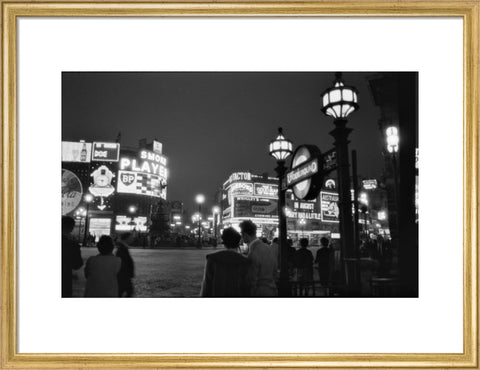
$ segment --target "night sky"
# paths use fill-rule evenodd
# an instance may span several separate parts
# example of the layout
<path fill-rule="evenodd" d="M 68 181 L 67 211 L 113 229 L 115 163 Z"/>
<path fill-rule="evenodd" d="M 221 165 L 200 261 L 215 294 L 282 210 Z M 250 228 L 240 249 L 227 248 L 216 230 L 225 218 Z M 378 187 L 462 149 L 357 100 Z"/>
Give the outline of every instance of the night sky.
<path fill-rule="evenodd" d="M 182 200 L 188 209 L 193 210 L 195 194 L 205 194 L 207 208 L 212 205 L 215 192 L 232 172 L 249 171 L 259 175 L 266 172 L 275 177 L 275 161 L 268 153 L 268 143 L 277 136 L 277 127 L 282 126 L 286 137 L 293 141 L 294 147 L 303 144 L 316 144 L 323 153 L 333 147 L 333 138 L 328 134 L 333 128 L 333 119 L 321 113 L 321 93 L 333 85 L 334 73 L 238 73 L 217 73 L 213 72 L 197 73 L 99 73 L 63 73 L 62 90 L 62 140 L 67 141 L 99 141 L 114 142 L 121 131 L 121 145 L 137 147 L 139 139 L 144 138 L 149 142 L 156 138 L 163 143 L 163 153 L 168 159 L 169 174 L 167 200 Z M 366 77 L 373 73 L 343 73 L 344 83 L 358 88 L 360 110 L 350 115 L 348 126 L 352 129 L 350 149 L 357 149 L 359 175 L 366 177 L 378 177 L 382 170 L 382 148 L 384 140 L 378 128 L 379 109 L 374 105 Z"/>

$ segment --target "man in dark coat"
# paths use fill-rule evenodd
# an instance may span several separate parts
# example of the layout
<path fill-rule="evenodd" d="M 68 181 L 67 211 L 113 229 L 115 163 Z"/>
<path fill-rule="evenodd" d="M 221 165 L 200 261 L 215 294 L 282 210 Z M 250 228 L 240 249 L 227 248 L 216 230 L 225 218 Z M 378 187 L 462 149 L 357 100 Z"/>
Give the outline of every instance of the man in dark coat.
<path fill-rule="evenodd" d="M 322 237 L 320 241 L 321 247 L 317 252 L 315 261 L 318 265 L 318 269 L 320 281 L 322 285 L 326 284 L 328 282 L 330 273 L 330 261 L 332 253 L 332 248 L 329 247 L 329 241 L 326 237 Z"/>
<path fill-rule="evenodd" d="M 222 239 L 226 249 L 206 256 L 206 263 L 204 277 L 200 295 L 203 297 L 244 297 L 249 296 L 250 289 L 249 276 L 249 267 L 250 263 L 248 259 L 238 252 L 241 235 L 234 229 L 230 227 L 223 230 Z"/>
<path fill-rule="evenodd" d="M 133 286 L 132 279 L 134 276 L 134 263 L 129 251 L 129 246 L 132 242 L 133 236 L 131 233 L 127 232 L 120 236 L 120 240 L 117 244 L 117 250 L 115 255 L 121 259 L 121 267 L 119 272 L 117 276 L 118 277 L 119 297 L 123 297 L 124 296 L 129 297 L 133 297 Z"/>
<path fill-rule="evenodd" d="M 78 270 L 83 264 L 80 248 L 79 244 L 75 242 L 71 235 L 72 232 L 75 225 L 75 221 L 72 217 L 64 216 L 62 218 L 62 297 L 72 297 L 72 270 Z"/>

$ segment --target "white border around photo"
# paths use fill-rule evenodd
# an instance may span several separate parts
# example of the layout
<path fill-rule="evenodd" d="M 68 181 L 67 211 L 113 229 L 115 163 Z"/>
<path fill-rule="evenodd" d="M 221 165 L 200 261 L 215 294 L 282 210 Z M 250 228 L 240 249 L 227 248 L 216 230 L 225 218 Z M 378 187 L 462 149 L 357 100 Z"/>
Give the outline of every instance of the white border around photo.
<path fill-rule="evenodd" d="M 19 196 L 18 263 L 18 348 L 20 353 L 392 353 L 461 353 L 463 349 L 463 202 L 462 193 L 463 137 L 463 31 L 461 18 L 292 18 L 139 18 L 118 19 L 92 18 L 23 18 L 19 20 L 18 67 L 18 192 Z M 420 229 L 419 252 L 420 298 L 316 299 L 60 299 L 60 245 L 61 75 L 62 71 L 419 71 L 419 225 Z"/>

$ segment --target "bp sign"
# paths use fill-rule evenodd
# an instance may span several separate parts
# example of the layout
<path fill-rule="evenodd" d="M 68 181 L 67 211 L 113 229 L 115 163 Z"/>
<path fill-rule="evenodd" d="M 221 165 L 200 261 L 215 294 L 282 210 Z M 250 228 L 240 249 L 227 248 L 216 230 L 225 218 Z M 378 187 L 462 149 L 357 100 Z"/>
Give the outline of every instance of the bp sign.
<path fill-rule="evenodd" d="M 318 147 L 314 145 L 303 145 L 298 147 L 293 155 L 290 171 L 286 175 L 286 186 L 292 188 L 295 195 L 298 199 L 307 200 L 315 199 L 318 195 L 322 186 L 323 178 L 323 172 L 320 167 L 322 164 L 322 160 L 321 153 Z"/>

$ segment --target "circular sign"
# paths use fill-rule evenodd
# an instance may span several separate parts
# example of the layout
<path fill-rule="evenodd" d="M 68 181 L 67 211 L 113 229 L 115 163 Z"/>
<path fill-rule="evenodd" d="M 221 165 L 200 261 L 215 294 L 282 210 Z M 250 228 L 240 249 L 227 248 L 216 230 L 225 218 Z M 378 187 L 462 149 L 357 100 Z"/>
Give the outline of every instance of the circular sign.
<path fill-rule="evenodd" d="M 78 177 L 72 172 L 68 170 L 62 169 L 62 215 L 65 215 L 73 211 L 80 203 L 82 199 L 83 190 L 82 185 Z"/>
<path fill-rule="evenodd" d="M 295 168 L 300 168 L 303 164 L 308 162 L 308 166 L 301 170 L 304 172 L 312 174 L 304 180 L 293 185 L 293 192 L 298 199 L 305 200 L 311 200 L 316 198 L 320 191 L 322 183 L 321 158 L 321 153 L 319 148 L 314 145 L 303 145 L 298 147 L 293 155 L 291 166 L 291 171 L 295 170 Z"/>

